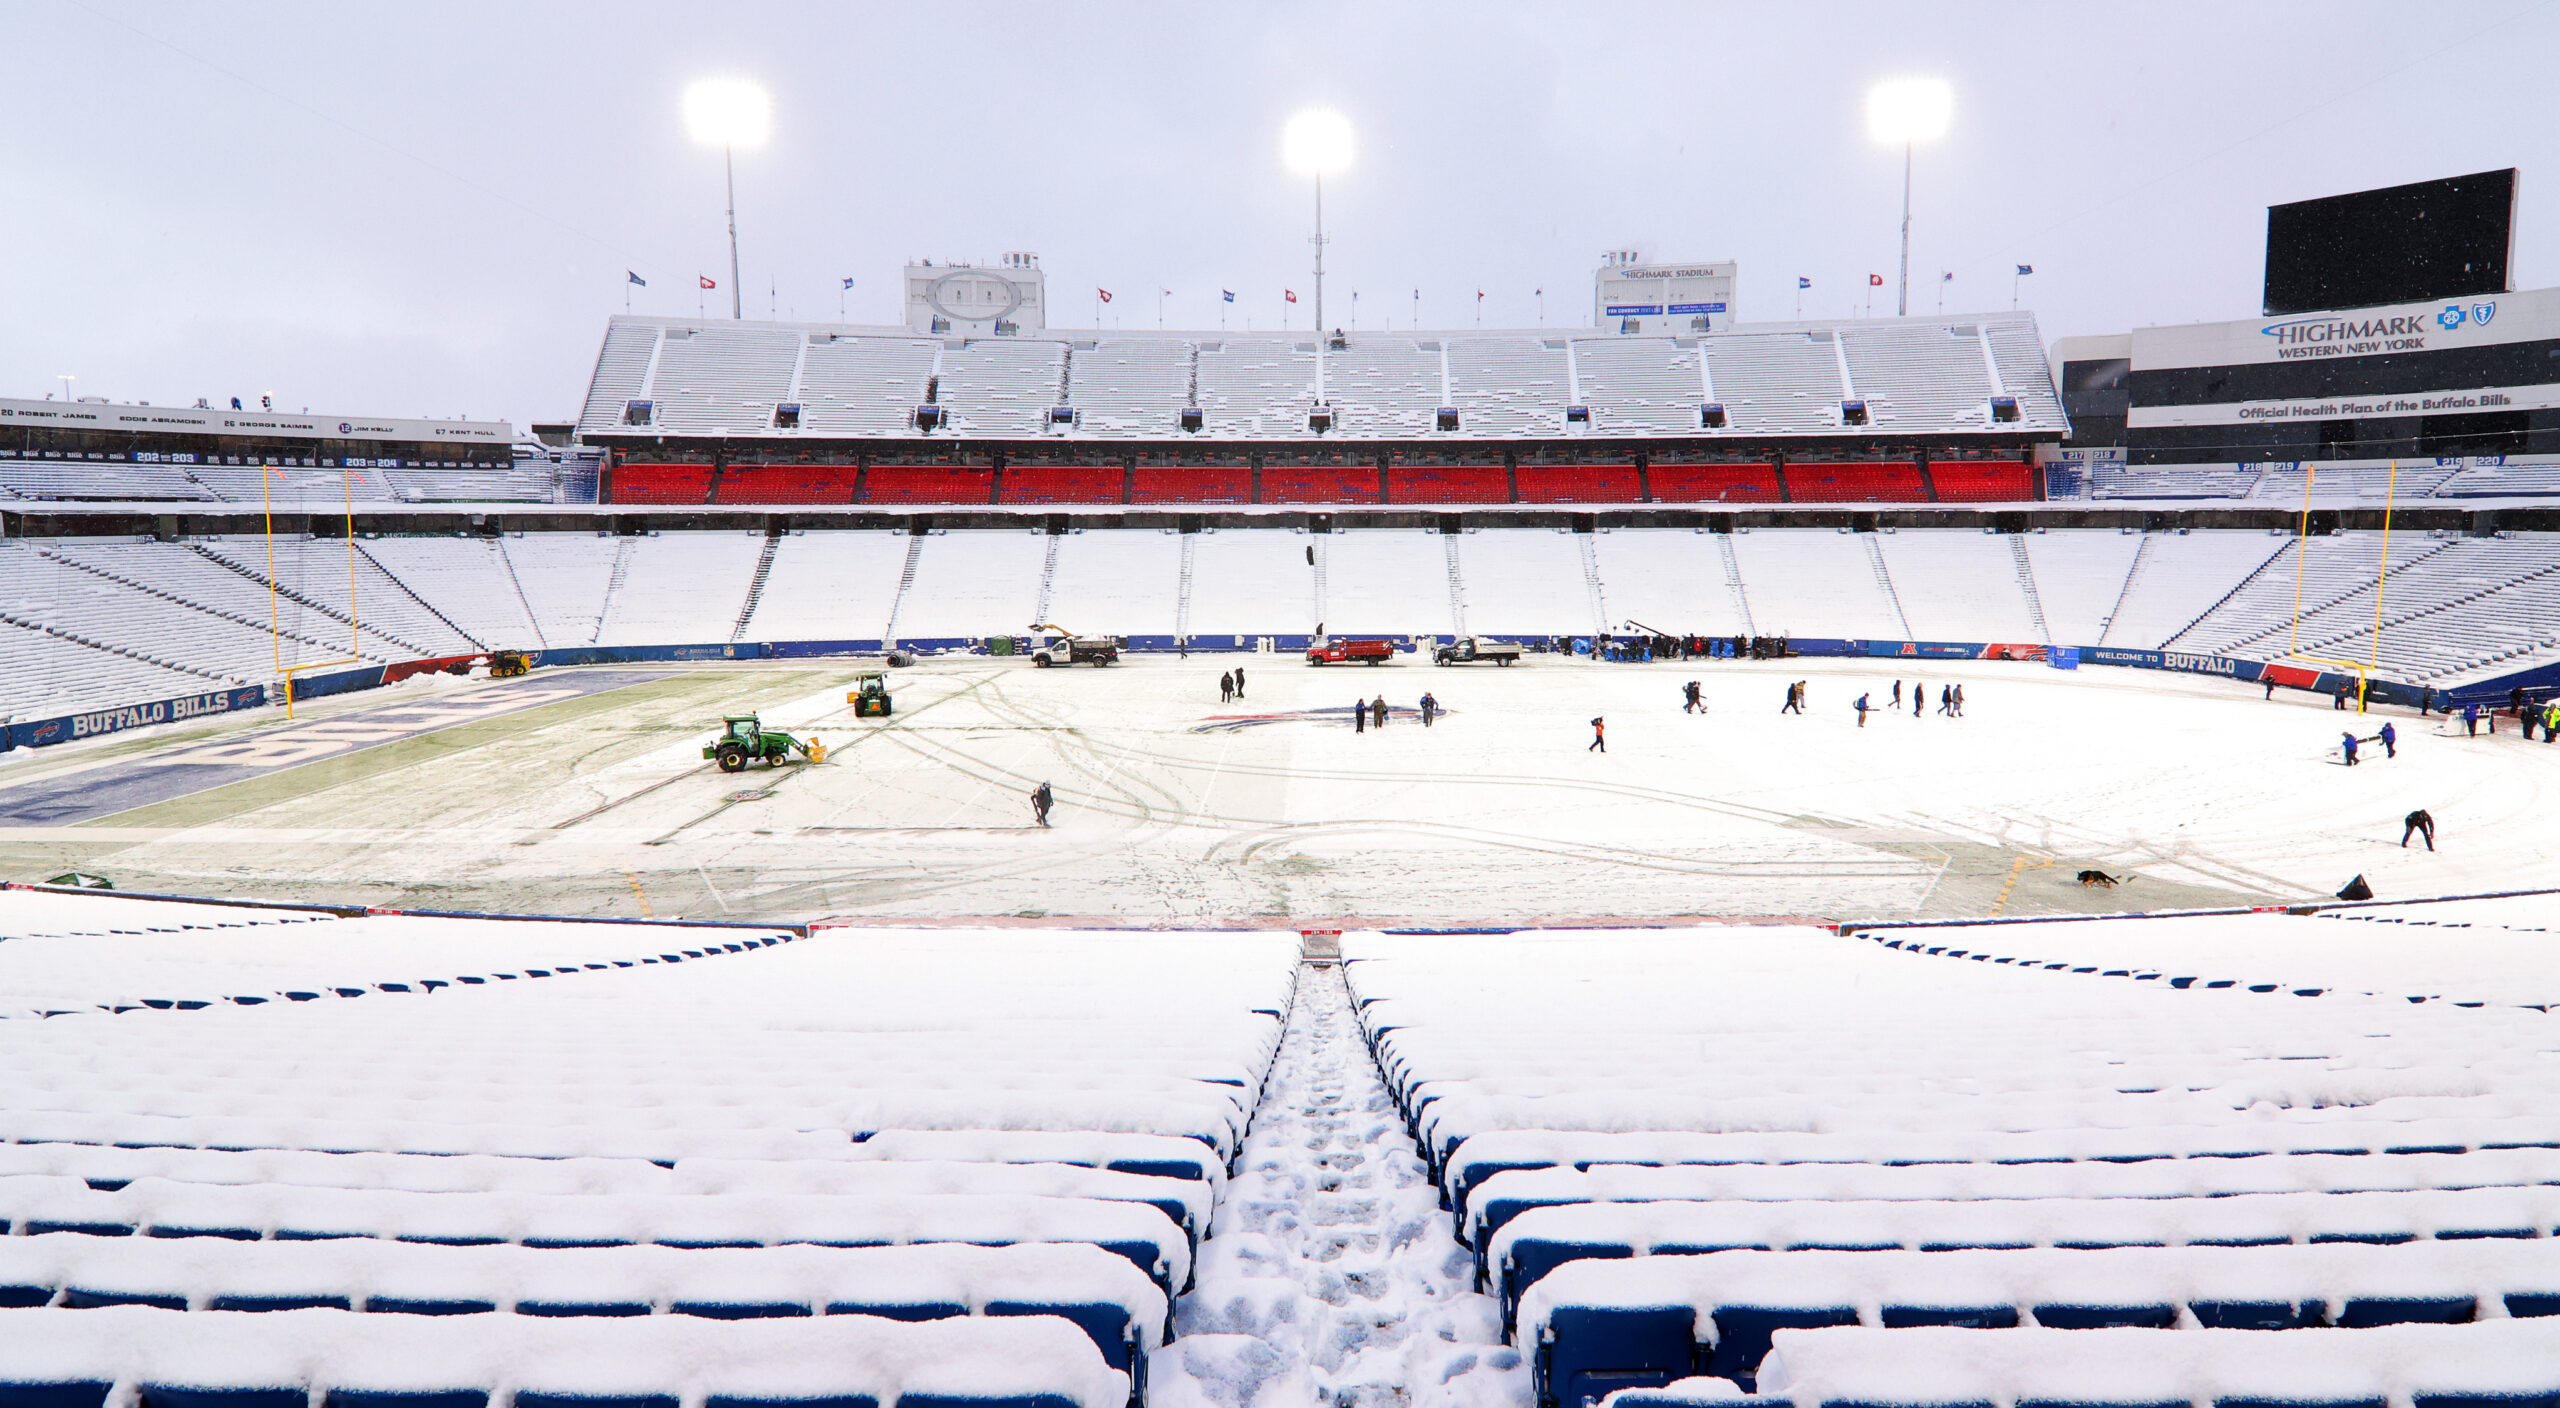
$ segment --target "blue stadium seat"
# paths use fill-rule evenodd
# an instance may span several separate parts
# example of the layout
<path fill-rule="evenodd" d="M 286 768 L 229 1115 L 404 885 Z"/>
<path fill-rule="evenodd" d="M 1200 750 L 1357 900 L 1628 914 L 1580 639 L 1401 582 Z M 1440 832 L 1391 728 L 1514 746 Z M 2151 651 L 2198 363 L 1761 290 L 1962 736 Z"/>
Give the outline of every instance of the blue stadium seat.
<path fill-rule="evenodd" d="M 2203 1329 L 2280 1330 L 2309 1328 L 2322 1324 L 2326 1318 L 2325 1305 L 2318 1301 L 2290 1302 L 2245 1302 L 2195 1301 L 2188 1305 Z"/>
<path fill-rule="evenodd" d="M 490 1395 L 485 1390 L 465 1389 L 414 1391 L 383 1391 L 332 1388 L 324 1394 L 322 1408 L 487 1408 Z"/>
<path fill-rule="evenodd" d="M 348 1297 L 329 1295 L 273 1296 L 223 1295 L 212 1298 L 208 1304 L 208 1309 L 224 1311 L 267 1312 L 301 1309 L 325 1309 L 348 1310 L 353 1308 Z"/>
<path fill-rule="evenodd" d="M 1704 1372 L 1714 1376 L 1732 1379 L 1747 1389 L 1754 1388 L 1757 1368 L 1770 1349 L 1773 1335 L 1779 1330 L 1857 1325 L 1858 1317 L 1855 1307 L 1785 1307 L 1737 1306 L 1719 1308 L 1714 1317 L 1718 1339 Z"/>
<path fill-rule="evenodd" d="M 16 1382 L 0 1379 L 0 1408 L 102 1408 L 113 1387 L 112 1383 L 95 1381 L 45 1382 Z"/>
<path fill-rule="evenodd" d="M 718 1319 L 744 1319 L 807 1316 L 813 1312 L 807 1305 L 783 1302 L 676 1301 L 669 1306 L 672 1313 Z"/>
<path fill-rule="evenodd" d="M 1693 1374 L 1697 1351 L 1693 1311 L 1687 1306 L 1646 1308 L 1560 1309 L 1532 1363 L 1540 1399 L 1571 1408 L 1584 1408 L 1618 1389 L 1660 1386 Z"/>
<path fill-rule="evenodd" d="M 365 1307 L 366 1312 L 439 1316 L 492 1313 L 498 1308 L 493 1301 L 462 1299 L 422 1299 L 377 1296 L 366 1299 Z"/>
<path fill-rule="evenodd" d="M 670 1394 L 583 1395 L 519 1390 L 514 1395 L 515 1408 L 679 1408 L 678 1396 Z"/>
<path fill-rule="evenodd" d="M 2346 1301 L 2334 1323 L 2340 1328 L 2365 1328 L 2374 1326 L 2423 1323 L 2436 1324 L 2468 1323 L 2476 1318 L 2477 1306 L 2473 1298 L 2465 1296 L 2449 1298 L 2353 1298 Z"/>
<path fill-rule="evenodd" d="M 308 1390 L 298 1385 L 206 1387 L 146 1384 L 140 1390 L 140 1408 L 308 1408 Z"/>

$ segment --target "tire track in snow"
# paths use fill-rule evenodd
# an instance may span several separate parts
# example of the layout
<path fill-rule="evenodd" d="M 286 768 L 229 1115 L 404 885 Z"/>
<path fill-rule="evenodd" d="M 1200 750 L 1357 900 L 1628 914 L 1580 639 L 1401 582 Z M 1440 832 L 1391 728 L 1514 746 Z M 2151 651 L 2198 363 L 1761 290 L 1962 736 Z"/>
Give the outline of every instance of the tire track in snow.
<path fill-rule="evenodd" d="M 1302 967 L 1288 1024 L 1233 1177 L 1200 1250 L 1196 1286 L 1176 1306 L 1177 1338 L 1150 1358 L 1150 1408 L 1529 1408 L 1530 1374 L 1517 1350 L 1503 1346 L 1497 1305 L 1471 1289 L 1473 1269 L 1363 1041 L 1338 966 Z"/>

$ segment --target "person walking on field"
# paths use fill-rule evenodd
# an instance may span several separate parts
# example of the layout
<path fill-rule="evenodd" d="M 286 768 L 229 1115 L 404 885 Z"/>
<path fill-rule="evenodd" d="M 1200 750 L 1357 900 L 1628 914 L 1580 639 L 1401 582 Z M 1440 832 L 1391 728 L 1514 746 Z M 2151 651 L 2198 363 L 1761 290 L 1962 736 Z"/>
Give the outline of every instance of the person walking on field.
<path fill-rule="evenodd" d="M 1355 701 L 1353 716 L 1356 734 L 1365 734 L 1369 713 L 1368 704 L 1364 701 Z"/>
<path fill-rule="evenodd" d="M 2396 730 L 2390 722 L 2386 721 L 2379 730 L 2378 739 L 2386 749 L 2386 759 L 2396 758 Z"/>
<path fill-rule="evenodd" d="M 2477 737 L 2480 708 L 2476 702 L 2464 704 L 2463 717 L 2468 736 Z"/>
<path fill-rule="evenodd" d="M 1037 825 L 1044 828 L 1050 826 L 1049 815 L 1053 805 L 1053 796 L 1049 782 L 1043 781 L 1037 785 L 1029 797 Z"/>
<path fill-rule="evenodd" d="M 1788 685 L 1786 701 L 1780 713 L 1794 713 L 1799 714 L 1803 713 L 1804 691 L 1804 682 L 1796 682 Z"/>
<path fill-rule="evenodd" d="M 1697 712 L 1704 712 L 1705 708 L 1702 697 L 1702 686 L 1699 681 L 1691 680 L 1684 687 L 1684 713 Z"/>
<path fill-rule="evenodd" d="M 2422 808 L 2409 813 L 2404 819 L 2404 834 L 2400 845 L 2404 849 L 2412 833 L 2420 836 L 2424 840 L 2427 851 L 2434 851 L 2435 823 L 2430 813 Z"/>
<path fill-rule="evenodd" d="M 1372 727 L 1382 729 L 1388 718 L 1389 708 L 1381 693 L 1375 697 L 1371 706 L 1373 716 Z"/>
<path fill-rule="evenodd" d="M 2342 748 L 2344 765 L 2350 768 L 2357 765 L 2359 740 L 2350 732 L 2342 735 Z"/>
<path fill-rule="evenodd" d="M 1897 678 L 1893 683 L 1893 691 L 1891 699 L 1891 708 L 1898 711 L 1903 701 L 1903 683 Z"/>
<path fill-rule="evenodd" d="M 1954 712 L 1954 702 L 1953 687 L 1949 685 L 1942 685 L 1938 712 L 1942 715 L 1952 717 Z"/>
<path fill-rule="evenodd" d="M 1858 725 L 1862 730 L 1865 725 L 1870 708 L 1869 695 L 1861 693 L 1853 705 L 1857 715 Z"/>
<path fill-rule="evenodd" d="M 1422 725 L 1427 729 L 1431 727 L 1439 710 L 1438 702 L 1432 694 L 1425 692 L 1419 700 L 1419 709 Z"/>
<path fill-rule="evenodd" d="M 1925 702 L 1925 688 L 1921 682 L 1915 680 L 1912 685 L 1912 699 L 1913 717 L 1917 718 L 1922 717 L 1922 712 Z"/>
<path fill-rule="evenodd" d="M 1220 682 L 1222 703 L 1231 703 L 1235 693 L 1235 681 L 1232 672 L 1226 672 L 1221 675 Z"/>
<path fill-rule="evenodd" d="M 1606 753 L 1605 738 L 1605 723 L 1603 718 L 1595 716 L 1591 721 L 1593 732 L 1592 742 L 1586 747 L 1586 752 L 1595 751 Z"/>
<path fill-rule="evenodd" d="M 1234 694 L 1236 699 L 1241 700 L 1245 693 L 1245 669 L 1241 666 L 1237 666 L 1233 672 Z"/>
<path fill-rule="evenodd" d="M 1953 717 L 1963 718 L 1964 702 L 1964 692 L 1960 683 L 1953 687 Z"/>

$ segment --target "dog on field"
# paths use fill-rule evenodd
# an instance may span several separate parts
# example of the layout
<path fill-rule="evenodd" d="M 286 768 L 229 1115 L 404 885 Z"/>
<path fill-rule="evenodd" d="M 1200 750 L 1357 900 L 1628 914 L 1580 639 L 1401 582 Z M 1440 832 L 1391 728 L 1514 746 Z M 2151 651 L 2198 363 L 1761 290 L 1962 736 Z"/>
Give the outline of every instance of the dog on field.
<path fill-rule="evenodd" d="M 2099 869 L 2082 869 L 2077 874 L 2077 880 L 2085 888 L 2114 888 L 2123 881 Z"/>

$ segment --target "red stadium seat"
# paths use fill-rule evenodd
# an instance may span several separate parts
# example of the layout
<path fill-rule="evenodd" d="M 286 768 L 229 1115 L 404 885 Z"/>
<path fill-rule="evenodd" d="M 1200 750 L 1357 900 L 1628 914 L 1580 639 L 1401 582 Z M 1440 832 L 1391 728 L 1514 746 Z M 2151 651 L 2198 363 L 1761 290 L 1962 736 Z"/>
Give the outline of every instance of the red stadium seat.
<path fill-rule="evenodd" d="M 1291 503 L 1346 503 L 1373 504 L 1379 502 L 1379 483 L 1375 466 L 1291 466 L 1267 465 L 1262 473 L 1260 502 L 1268 504 Z"/>
<path fill-rule="evenodd" d="M 858 467 L 850 464 L 731 465 L 723 473 L 715 501 L 724 504 L 849 504 L 853 500 Z"/>
<path fill-rule="evenodd" d="M 1634 465 L 1522 465 L 1517 468 L 1518 496 L 1522 503 L 1636 503 L 1642 499 L 1639 477 Z"/>
<path fill-rule="evenodd" d="M 1929 497 L 1914 461 L 1863 463 L 1790 463 L 1784 469 L 1784 481 L 1790 498 L 1797 502 L 1927 502 Z"/>
<path fill-rule="evenodd" d="M 993 468 L 938 465 L 916 466 L 891 466 L 873 465 L 865 477 L 862 502 L 880 504 L 989 504 L 993 491 Z"/>
<path fill-rule="evenodd" d="M 1947 502 L 2024 502 L 2036 499 L 2032 467 L 2022 463 L 2001 461 L 1933 462 L 1931 475 L 1939 500 Z"/>
<path fill-rule="evenodd" d="M 1776 469 L 1767 463 L 1719 464 L 1654 464 L 1649 468 L 1649 485 L 1654 501 L 1665 503 L 1743 502 L 1757 503 L 1776 502 L 1781 499 Z"/>
<path fill-rule="evenodd" d="M 1002 504 L 1116 504 L 1122 501 L 1124 473 L 1119 465 L 1074 465 L 1060 466 L 1010 465 L 1004 470 L 996 501 Z"/>
<path fill-rule="evenodd" d="M 1241 504 L 1252 501 L 1252 472 L 1249 465 L 1214 465 L 1137 466 L 1129 493 L 1129 503 Z"/>
<path fill-rule="evenodd" d="M 699 505 L 706 502 L 710 495 L 713 467 L 706 464 L 623 464 L 612 470 L 612 502 L 628 504 Z"/>
<path fill-rule="evenodd" d="M 1510 501 L 1508 473 L 1501 465 L 1485 466 L 1395 467 L 1389 470 L 1388 501 L 1396 503 L 1437 504 L 1502 503 Z"/>

